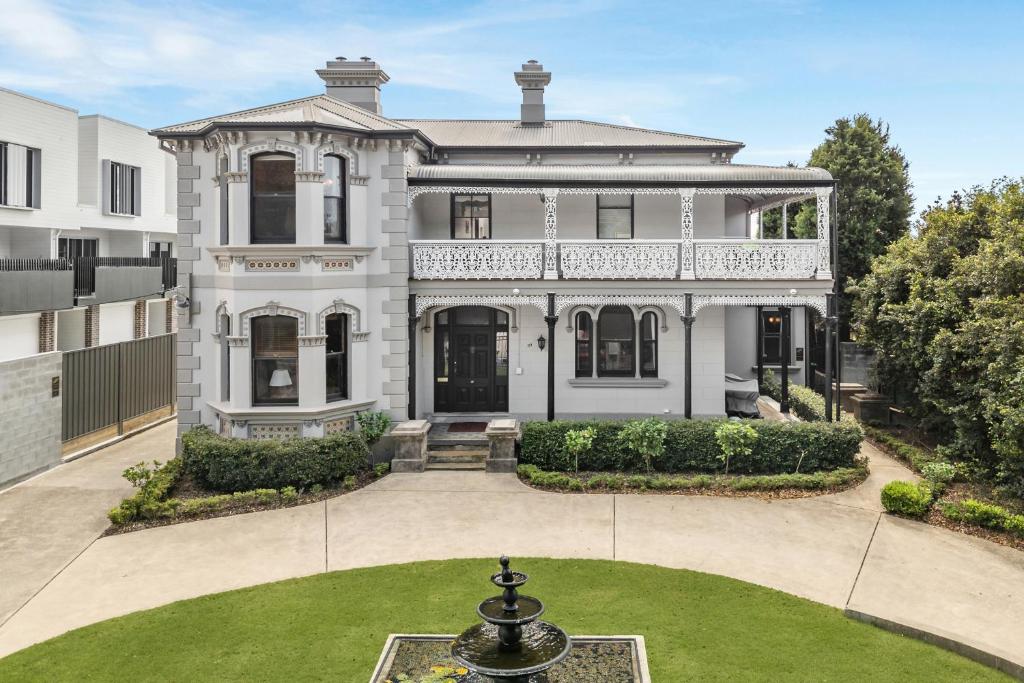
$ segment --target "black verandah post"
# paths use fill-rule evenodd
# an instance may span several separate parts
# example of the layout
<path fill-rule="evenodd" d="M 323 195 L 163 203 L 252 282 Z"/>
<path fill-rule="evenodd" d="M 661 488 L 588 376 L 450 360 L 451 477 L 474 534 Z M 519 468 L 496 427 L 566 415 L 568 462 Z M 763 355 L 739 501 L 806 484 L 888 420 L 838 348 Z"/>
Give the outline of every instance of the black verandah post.
<path fill-rule="evenodd" d="M 408 299 L 409 349 L 409 357 L 408 366 L 409 370 L 408 387 L 408 419 L 412 420 L 416 418 L 416 380 L 417 370 L 416 363 L 417 351 L 416 338 L 416 329 L 419 318 L 416 309 L 416 301 L 417 295 L 411 292 Z"/>
<path fill-rule="evenodd" d="M 759 392 L 762 391 L 764 380 L 763 351 L 763 328 L 762 318 L 763 306 L 756 306 L 756 349 L 757 371 L 757 380 Z"/>
<path fill-rule="evenodd" d="M 692 293 L 684 293 L 684 315 L 680 317 L 684 325 L 684 417 L 688 419 L 692 418 L 692 326 L 695 319 L 692 307 Z"/>
<path fill-rule="evenodd" d="M 548 338 L 547 342 L 548 352 L 547 391 L 547 420 L 552 422 L 555 418 L 555 326 L 558 320 L 555 307 L 555 292 L 547 292 L 547 314 L 544 318 L 548 328 Z"/>
<path fill-rule="evenodd" d="M 791 333 L 790 335 L 791 308 L 783 306 L 779 308 L 779 312 L 781 320 L 781 391 L 780 412 L 783 414 L 788 414 L 790 409 L 789 404 L 789 371 L 790 355 Z"/>
<path fill-rule="evenodd" d="M 832 400 L 833 378 L 832 374 L 833 366 L 833 335 L 836 319 L 834 314 L 835 308 L 834 293 L 826 293 L 825 342 L 825 366 L 824 370 L 825 378 L 825 395 L 826 421 L 831 422 L 833 418 L 833 405 Z"/>

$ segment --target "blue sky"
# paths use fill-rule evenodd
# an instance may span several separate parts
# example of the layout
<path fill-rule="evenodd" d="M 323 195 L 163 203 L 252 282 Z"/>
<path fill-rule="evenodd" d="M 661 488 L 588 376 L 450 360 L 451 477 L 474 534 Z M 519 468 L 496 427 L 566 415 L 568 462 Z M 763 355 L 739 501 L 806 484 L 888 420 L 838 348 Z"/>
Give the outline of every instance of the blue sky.
<path fill-rule="evenodd" d="M 392 77 L 383 94 L 385 115 L 397 117 L 511 118 L 517 116 L 520 95 L 511 74 L 527 58 L 539 59 L 554 75 L 546 95 L 549 117 L 593 119 L 746 141 L 737 162 L 765 164 L 804 162 L 834 118 L 865 112 L 885 120 L 910 161 L 918 209 L 956 189 L 1022 173 L 1024 91 L 1023 2 L 748 0 L 649 3 L 588 0 L 557 2 L 264 2 L 0 0 L 0 85 L 76 107 L 84 114 L 99 112 L 149 128 L 316 93 L 323 87 L 312 71 L 330 57 L 372 55 Z"/>

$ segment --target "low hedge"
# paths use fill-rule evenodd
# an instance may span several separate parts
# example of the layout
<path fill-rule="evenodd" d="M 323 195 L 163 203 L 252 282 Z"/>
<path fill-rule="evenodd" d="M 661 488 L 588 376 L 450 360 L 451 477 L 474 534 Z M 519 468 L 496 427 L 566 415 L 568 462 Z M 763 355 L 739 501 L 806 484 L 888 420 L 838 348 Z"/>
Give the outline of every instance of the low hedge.
<path fill-rule="evenodd" d="M 789 405 L 791 410 L 795 415 L 803 420 L 812 422 L 825 420 L 825 397 L 807 386 L 790 382 L 789 387 Z M 781 402 L 782 394 L 781 384 L 771 369 L 765 369 L 763 377 L 762 391 L 775 400 Z"/>
<path fill-rule="evenodd" d="M 892 455 L 911 465 L 913 469 L 920 474 L 929 463 L 945 463 L 945 459 L 938 455 L 910 444 L 882 429 L 868 425 L 863 425 L 863 429 L 866 435 L 871 441 L 875 442 Z"/>
<path fill-rule="evenodd" d="M 921 518 L 927 513 L 931 506 L 933 499 L 932 489 L 925 483 L 916 483 L 907 481 L 895 480 L 887 483 L 881 490 L 881 503 L 888 512 L 910 517 Z"/>
<path fill-rule="evenodd" d="M 863 433 L 855 423 L 795 423 L 752 420 L 747 422 L 758 434 L 751 456 L 730 459 L 729 472 L 733 474 L 775 474 L 793 472 L 809 472 L 854 467 Z M 645 469 L 638 458 L 623 447 L 616 437 L 625 423 L 621 421 L 538 421 L 523 423 L 519 462 L 550 471 L 568 471 L 574 468 L 574 459 L 565 449 L 565 432 L 575 429 L 592 428 L 595 434 L 592 449 L 579 457 L 579 470 L 628 472 Z M 654 460 L 652 469 L 662 472 L 718 473 L 725 465 L 719 458 L 721 451 L 715 437 L 715 430 L 724 420 L 668 420 L 664 455 Z"/>
<path fill-rule="evenodd" d="M 364 440 L 356 433 L 342 432 L 321 438 L 300 438 L 283 441 L 270 440 L 258 441 L 221 437 L 204 427 L 196 427 L 182 436 L 182 458 L 184 469 L 208 490 L 228 493 L 258 489 L 280 489 L 286 487 L 307 488 L 315 484 L 328 485 L 337 483 L 368 468 L 370 452 Z"/>
<path fill-rule="evenodd" d="M 863 467 L 847 468 L 811 473 L 733 476 L 723 477 L 706 474 L 682 476 L 607 473 L 589 476 L 578 476 L 568 473 L 543 471 L 533 465 L 519 465 L 518 472 L 521 478 L 536 486 L 572 491 L 662 490 L 689 491 L 775 491 L 783 489 L 828 490 L 861 481 L 868 475 Z"/>
<path fill-rule="evenodd" d="M 972 499 L 956 502 L 940 503 L 939 508 L 940 512 L 948 519 L 959 522 L 963 522 L 999 531 L 1004 531 L 1024 539 L 1024 515 L 1015 514 L 1000 506 Z"/>

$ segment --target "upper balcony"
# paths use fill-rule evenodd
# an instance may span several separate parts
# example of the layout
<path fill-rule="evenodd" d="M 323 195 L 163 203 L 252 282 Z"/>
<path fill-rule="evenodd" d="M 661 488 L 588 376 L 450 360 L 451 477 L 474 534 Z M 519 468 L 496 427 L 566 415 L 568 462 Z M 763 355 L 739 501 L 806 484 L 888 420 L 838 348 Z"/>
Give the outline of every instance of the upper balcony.
<path fill-rule="evenodd" d="M 429 166 L 418 169 L 409 186 L 411 278 L 425 280 L 518 280 L 541 279 L 582 280 L 832 280 L 830 207 L 833 182 L 816 169 L 772 169 L 720 166 L 706 167 L 555 167 Z M 817 210 L 817 234 L 815 239 L 763 239 L 762 212 L 811 199 Z M 527 177 L 525 183 L 494 178 L 458 179 L 458 175 L 488 175 L 496 172 Z M 739 180 L 696 183 L 691 176 L 737 176 Z M 583 176 L 571 185 L 562 176 Z M 538 186 L 534 176 L 551 186 Z M 452 179 L 441 185 L 436 176 Z"/>

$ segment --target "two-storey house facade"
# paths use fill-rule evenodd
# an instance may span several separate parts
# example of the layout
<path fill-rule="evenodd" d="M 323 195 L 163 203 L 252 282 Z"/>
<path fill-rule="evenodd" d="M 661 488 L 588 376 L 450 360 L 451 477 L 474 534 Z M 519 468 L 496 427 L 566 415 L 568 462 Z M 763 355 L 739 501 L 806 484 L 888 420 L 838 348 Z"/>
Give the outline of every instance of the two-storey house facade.
<path fill-rule="evenodd" d="M 389 411 L 394 418 L 502 414 L 526 419 L 653 414 L 674 417 L 725 415 L 727 374 L 750 380 L 764 366 L 786 366 L 790 381 L 808 382 L 810 320 L 826 314 L 826 296 L 833 290 L 832 177 L 821 169 L 733 164 L 740 142 L 592 122 L 547 119 L 542 95 L 552 76 L 533 61 L 514 74 L 524 94 L 519 117 L 506 120 L 389 119 L 382 114 L 380 93 L 388 77 L 374 61 L 337 58 L 318 71 L 327 86 L 324 94 L 153 131 L 178 158 L 179 264 L 179 407 L 180 429 L 205 423 L 225 434 L 253 438 L 320 434 L 351 427 L 354 414 L 369 409 Z M 812 239 L 759 239 L 760 213 L 771 208 L 809 199 L 818 207 L 818 234 Z"/>
<path fill-rule="evenodd" d="M 176 223 L 176 170 L 173 157 L 157 147 L 145 129 L 100 115 L 80 116 L 76 110 L 10 90 L 0 89 L 0 333 L 6 342 L 0 349 L 0 361 L 55 350 L 66 351 L 168 332 L 172 319 L 163 291 L 172 274 Z"/>

